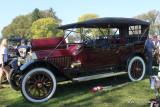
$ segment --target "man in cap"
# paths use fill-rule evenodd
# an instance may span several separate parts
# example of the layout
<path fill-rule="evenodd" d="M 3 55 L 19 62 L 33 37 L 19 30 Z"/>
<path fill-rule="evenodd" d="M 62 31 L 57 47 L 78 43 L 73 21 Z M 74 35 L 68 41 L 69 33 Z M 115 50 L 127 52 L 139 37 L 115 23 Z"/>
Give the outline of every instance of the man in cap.
<path fill-rule="evenodd" d="M 146 65 L 146 74 L 148 75 L 152 75 L 152 65 L 153 57 L 152 50 L 155 49 L 156 49 L 156 47 L 153 42 L 152 39 L 153 41 L 153 36 L 151 35 L 149 35 L 149 39 L 146 40 L 146 47 L 148 54 L 148 61 Z"/>
<path fill-rule="evenodd" d="M 26 58 L 28 52 L 30 51 L 30 47 L 26 45 L 27 43 L 26 44 L 26 39 L 22 39 L 21 42 L 21 46 L 18 47 L 16 53 L 16 55 L 22 58 L 22 59 Z"/>

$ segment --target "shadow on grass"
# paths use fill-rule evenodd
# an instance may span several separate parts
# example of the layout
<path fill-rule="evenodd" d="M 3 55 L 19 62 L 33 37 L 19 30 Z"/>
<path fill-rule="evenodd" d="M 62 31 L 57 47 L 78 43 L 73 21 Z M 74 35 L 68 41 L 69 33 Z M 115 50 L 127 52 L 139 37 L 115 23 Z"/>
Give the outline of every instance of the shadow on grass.
<path fill-rule="evenodd" d="M 83 97 L 85 94 L 89 96 L 82 98 L 78 98 L 78 100 L 72 101 L 68 103 L 65 103 L 64 106 L 79 106 L 76 104 L 82 103 L 81 106 L 88 106 L 93 104 L 94 106 L 94 102 L 93 99 L 108 93 L 111 92 L 115 92 L 113 91 L 119 90 L 125 87 L 125 85 L 121 87 L 117 87 L 113 89 L 107 91 L 103 91 L 94 93 L 91 92 L 91 89 L 96 86 L 106 86 L 111 85 L 109 84 L 115 80 L 115 78 L 116 78 L 118 82 L 117 84 L 119 84 L 117 85 L 123 84 L 130 81 L 129 80 L 126 76 L 117 76 L 117 77 L 113 77 L 101 79 L 89 81 L 77 83 L 71 83 L 59 85 L 57 89 L 56 96 L 57 96 L 62 100 L 64 101 L 72 98 L 73 100 L 75 97 L 75 100 L 77 96 L 79 96 Z M 115 96 L 117 100 L 120 97 L 116 96 Z M 112 99 L 108 100 L 108 101 L 112 100 L 113 102 L 113 99 Z M 54 103 L 56 103 L 55 101 Z M 52 104 L 51 102 L 50 104 Z M 67 96 L 64 96 L 65 95 Z"/>
<path fill-rule="evenodd" d="M 114 91 L 123 89 L 125 86 L 125 85 L 120 87 L 116 87 L 110 90 L 107 90 L 99 92 L 92 93 L 91 91 L 92 88 L 96 86 L 100 86 L 111 85 L 107 82 L 109 81 L 113 81 L 114 79 L 112 78 L 108 78 L 110 79 L 102 79 L 98 81 L 100 82 L 94 81 L 92 81 L 84 83 L 81 84 L 77 83 L 70 85 L 71 87 L 69 88 L 70 90 L 72 86 L 74 87 L 72 89 L 75 91 L 70 91 L 72 94 L 65 97 L 64 98 L 63 94 L 59 95 L 57 95 L 61 98 L 59 99 L 66 100 L 69 98 L 74 98 L 75 94 L 77 96 L 81 96 L 83 97 L 84 94 L 88 94 L 93 93 L 89 96 L 85 97 L 86 98 L 81 98 L 78 100 L 64 104 L 64 106 L 79 106 L 76 104 L 82 103 L 81 106 L 85 106 L 83 107 L 94 105 L 94 102 L 95 98 L 96 98 L 106 95 L 107 93 L 114 92 Z M 102 100 L 101 103 L 107 102 L 110 103 L 114 101 L 115 100 L 119 99 L 122 96 L 117 96 L 119 95 L 115 96 L 115 98 L 108 98 L 106 102 L 106 100 Z M 121 84 L 126 83 L 124 82 L 122 83 L 118 83 Z M 67 94 L 67 91 L 64 93 Z M 82 87 L 80 86 L 83 85 Z M 126 82 L 128 82 L 127 80 Z M 57 93 L 59 93 L 58 91 Z M 83 103 L 84 102 L 86 103 Z"/>

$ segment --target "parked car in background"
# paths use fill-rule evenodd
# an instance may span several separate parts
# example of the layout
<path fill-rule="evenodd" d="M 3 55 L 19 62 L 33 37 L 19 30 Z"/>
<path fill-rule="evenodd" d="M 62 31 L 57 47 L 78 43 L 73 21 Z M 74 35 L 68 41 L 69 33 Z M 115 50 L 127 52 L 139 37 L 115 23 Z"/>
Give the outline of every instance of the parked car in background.
<path fill-rule="evenodd" d="M 15 53 L 16 55 L 16 50 L 20 44 L 22 39 L 26 39 L 26 41 L 29 41 L 25 38 L 16 37 L 18 38 L 14 38 L 8 39 L 9 43 L 8 50 L 8 52 L 11 57 L 15 57 L 16 56 Z"/>
<path fill-rule="evenodd" d="M 20 72 L 22 73 L 22 77 L 19 82 L 21 86 L 21 92 L 26 99 L 31 102 L 43 102 L 51 98 L 55 93 L 58 82 L 70 80 L 79 82 L 88 80 L 120 75 L 128 74 L 129 79 L 132 81 L 138 81 L 142 80 L 145 74 L 145 70 L 146 64 L 145 65 L 146 58 L 144 53 L 145 43 L 148 36 L 149 27 L 149 23 L 138 19 L 128 18 L 97 18 L 99 19 L 94 19 L 61 26 L 57 27 L 59 29 L 64 31 L 64 35 L 61 37 L 50 38 L 40 39 L 35 39 L 31 40 L 32 60 L 26 63 L 20 67 Z M 75 40 L 68 40 L 73 38 Z"/>
<path fill-rule="evenodd" d="M 11 87 L 15 90 L 19 90 L 20 84 L 19 85 L 18 81 L 21 76 L 21 73 L 18 73 L 17 70 L 19 70 L 20 65 L 21 65 L 25 62 L 24 59 L 17 58 L 19 57 L 16 55 L 17 48 L 21 45 L 21 41 L 22 39 L 26 40 L 27 43 L 29 41 L 25 38 L 16 37 L 18 38 L 14 38 L 8 39 L 8 45 L 9 43 L 8 48 L 8 58 L 10 70 L 9 75 L 8 79 L 9 77 L 9 83 Z"/>

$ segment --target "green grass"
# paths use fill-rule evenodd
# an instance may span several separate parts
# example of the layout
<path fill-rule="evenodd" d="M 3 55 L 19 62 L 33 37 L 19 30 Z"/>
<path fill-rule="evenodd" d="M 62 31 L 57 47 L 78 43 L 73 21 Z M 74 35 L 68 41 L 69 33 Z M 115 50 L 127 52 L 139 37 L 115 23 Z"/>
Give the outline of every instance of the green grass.
<path fill-rule="evenodd" d="M 115 77 L 93 80 L 84 82 L 74 83 L 70 81 L 64 82 L 59 83 L 55 94 L 51 99 L 43 103 L 31 103 L 26 100 L 25 99 L 22 95 L 20 91 L 14 91 L 14 90 L 10 88 L 8 84 L 4 84 L 2 85 L 6 87 L 2 89 L 0 89 L 0 107 L 44 107 L 42 106 L 49 107 L 144 107 L 149 106 L 148 100 L 152 98 L 155 98 L 156 89 L 152 90 L 150 89 L 149 76 L 145 76 L 143 80 L 138 82 L 130 82 L 126 75 L 124 76 L 117 76 L 116 78 L 118 81 L 118 85 L 114 87 L 110 88 L 104 89 L 95 93 L 91 92 L 91 89 L 96 86 L 106 86 L 110 84 L 115 78 Z M 155 72 L 153 73 L 157 75 L 157 72 L 153 71 Z M 132 102 L 132 103 L 129 102 L 133 101 Z"/>

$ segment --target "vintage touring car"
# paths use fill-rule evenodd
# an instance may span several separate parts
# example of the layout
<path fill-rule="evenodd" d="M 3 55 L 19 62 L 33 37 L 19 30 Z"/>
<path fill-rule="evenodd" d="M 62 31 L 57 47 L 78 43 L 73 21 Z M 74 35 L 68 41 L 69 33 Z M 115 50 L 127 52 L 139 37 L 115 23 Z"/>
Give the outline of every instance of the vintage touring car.
<path fill-rule="evenodd" d="M 26 99 L 31 102 L 43 102 L 51 98 L 54 94 L 56 90 L 57 83 L 61 81 L 65 81 L 69 80 L 76 81 L 84 81 L 94 79 L 126 74 L 128 74 L 129 79 L 132 81 L 137 81 L 142 80 L 145 74 L 146 60 L 145 53 L 144 55 L 145 42 L 148 36 L 149 28 L 149 23 L 138 19 L 128 18 L 100 18 L 64 25 L 57 27 L 59 29 L 64 31 L 64 35 L 61 37 L 50 38 L 40 39 L 35 39 L 31 40 L 32 60 L 26 63 L 20 67 L 21 78 L 18 83 L 21 87 L 21 92 Z"/>

